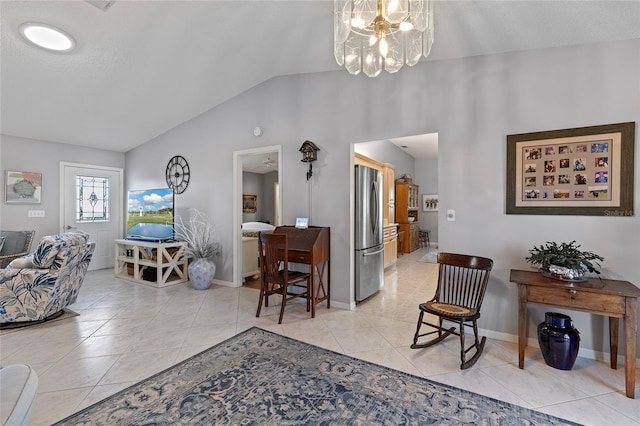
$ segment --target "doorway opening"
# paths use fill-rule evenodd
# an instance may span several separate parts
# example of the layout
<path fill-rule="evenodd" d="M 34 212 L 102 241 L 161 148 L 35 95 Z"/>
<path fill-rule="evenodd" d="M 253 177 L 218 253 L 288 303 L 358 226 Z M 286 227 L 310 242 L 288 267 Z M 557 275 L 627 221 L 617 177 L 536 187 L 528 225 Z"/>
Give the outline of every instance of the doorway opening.
<path fill-rule="evenodd" d="M 389 164 L 393 166 L 394 172 L 394 181 L 404 176 L 411 179 L 413 183 L 419 185 L 418 201 L 420 206 L 416 215 L 421 229 L 429 230 L 429 242 L 435 244 L 439 241 L 438 224 L 438 208 L 434 201 L 439 199 L 438 188 L 439 163 L 438 156 L 438 132 L 366 142 L 354 143 L 354 152 L 383 164 Z M 394 218 L 388 217 L 389 223 L 396 222 Z M 423 200 L 431 200 L 424 206 Z"/>
<path fill-rule="evenodd" d="M 435 247 L 438 243 L 438 209 L 433 207 L 433 199 L 438 199 L 438 133 L 425 134 L 366 142 L 353 143 L 353 164 L 361 164 L 383 172 L 383 221 L 384 231 L 388 234 L 383 241 L 384 253 L 383 264 L 385 270 L 396 264 L 398 257 L 428 245 L 421 243 L 420 236 L 428 230 L 429 241 Z M 354 236 L 351 249 L 355 251 L 355 202 L 352 202 L 352 210 L 351 234 Z M 398 198 L 395 183 L 399 179 L 410 184 L 404 184 L 403 201 Z M 352 303 L 355 299 L 355 262 L 352 258 L 351 268 L 352 286 Z M 351 194 L 355 194 L 355 183 L 353 183 Z M 422 200 L 432 200 L 430 204 Z M 408 187 L 412 188 L 409 194 Z"/>
<path fill-rule="evenodd" d="M 233 239 L 233 287 L 241 287 L 246 278 L 252 278 L 260 273 L 257 266 L 258 251 L 257 246 L 257 235 L 245 232 L 247 236 L 243 235 L 243 224 L 254 231 L 263 227 L 280 225 L 282 206 L 280 186 L 282 171 L 282 144 L 245 150 L 234 151 L 233 208 L 233 224 L 234 228 Z"/>
<path fill-rule="evenodd" d="M 412 157 L 414 161 L 414 170 L 412 176 L 413 182 L 419 185 L 419 202 L 418 220 L 421 230 L 428 231 L 427 237 L 430 244 L 438 245 L 439 237 L 439 220 L 438 205 L 439 195 L 438 186 L 439 165 L 438 147 L 439 137 L 438 132 L 389 139 L 390 142 Z M 396 172 L 396 178 L 401 177 Z"/>

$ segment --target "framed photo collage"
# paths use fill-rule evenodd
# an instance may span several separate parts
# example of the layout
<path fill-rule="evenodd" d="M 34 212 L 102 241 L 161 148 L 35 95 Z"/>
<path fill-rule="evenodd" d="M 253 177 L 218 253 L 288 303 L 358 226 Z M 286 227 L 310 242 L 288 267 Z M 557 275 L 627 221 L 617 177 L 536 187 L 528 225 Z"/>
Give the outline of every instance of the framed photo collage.
<path fill-rule="evenodd" d="M 624 123 L 512 135 L 507 135 L 507 214 L 555 214 L 633 216 L 633 193 L 635 122 Z"/>

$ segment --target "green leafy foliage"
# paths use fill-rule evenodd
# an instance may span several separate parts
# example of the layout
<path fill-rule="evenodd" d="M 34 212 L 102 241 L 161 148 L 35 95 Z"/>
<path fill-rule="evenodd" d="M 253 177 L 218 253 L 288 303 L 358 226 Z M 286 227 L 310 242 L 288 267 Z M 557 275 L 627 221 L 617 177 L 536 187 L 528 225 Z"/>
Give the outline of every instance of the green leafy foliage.
<path fill-rule="evenodd" d="M 580 246 L 575 241 L 568 243 L 562 243 L 558 245 L 556 242 L 547 242 L 543 245 L 535 246 L 529 252 L 530 255 L 524 259 L 533 265 L 539 265 L 544 270 L 548 270 L 549 265 L 555 265 L 573 269 L 585 270 L 599 274 L 601 266 L 599 262 L 604 260 L 604 258 L 592 252 L 579 250 Z"/>

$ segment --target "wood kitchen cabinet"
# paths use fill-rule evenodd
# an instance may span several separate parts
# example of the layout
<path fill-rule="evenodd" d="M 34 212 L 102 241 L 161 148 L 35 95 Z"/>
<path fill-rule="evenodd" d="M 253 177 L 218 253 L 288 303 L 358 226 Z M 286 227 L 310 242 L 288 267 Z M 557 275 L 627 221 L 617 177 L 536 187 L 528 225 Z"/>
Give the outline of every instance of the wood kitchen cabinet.
<path fill-rule="evenodd" d="M 403 253 L 409 253 L 419 248 L 419 226 L 418 222 L 419 194 L 419 186 L 414 184 L 408 179 L 400 179 L 395 182 L 395 220 L 400 226 L 400 231 L 404 231 L 405 235 L 401 247 Z"/>
<path fill-rule="evenodd" d="M 411 223 L 410 226 L 410 230 L 409 234 L 410 238 L 410 242 L 409 251 L 413 251 L 419 248 L 419 235 L 420 231 L 419 224 L 415 223 Z"/>
<path fill-rule="evenodd" d="M 383 221 L 383 226 L 394 224 L 395 218 L 395 169 L 393 165 L 389 163 L 384 163 L 374 159 L 370 158 L 358 153 L 354 153 L 354 165 L 362 165 L 381 171 L 383 175 L 383 193 L 382 197 Z"/>
<path fill-rule="evenodd" d="M 415 223 L 408 223 L 404 224 L 400 223 L 399 225 L 401 233 L 403 231 L 405 236 L 401 245 L 401 249 L 402 253 L 409 253 L 414 251 L 419 248 L 419 233 L 420 231 L 419 224 Z"/>
<path fill-rule="evenodd" d="M 395 220 L 395 171 L 394 166 L 388 163 L 384 163 L 383 168 L 383 224 L 393 224 Z"/>
<path fill-rule="evenodd" d="M 397 228 L 395 224 L 391 225 L 385 226 L 383 230 L 384 254 L 384 269 L 385 269 L 396 264 L 397 260 L 397 239 L 398 235 L 397 232 Z"/>

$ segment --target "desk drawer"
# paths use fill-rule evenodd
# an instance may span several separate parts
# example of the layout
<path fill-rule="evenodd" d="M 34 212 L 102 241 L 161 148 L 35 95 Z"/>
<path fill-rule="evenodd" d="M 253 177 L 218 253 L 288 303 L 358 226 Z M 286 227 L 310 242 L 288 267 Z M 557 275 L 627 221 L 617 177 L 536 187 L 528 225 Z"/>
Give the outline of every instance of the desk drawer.
<path fill-rule="evenodd" d="M 586 310 L 604 314 L 612 314 L 623 315 L 625 312 L 625 298 L 621 296 L 588 292 L 575 288 L 546 288 L 533 286 L 529 286 L 527 298 L 529 302 L 553 305 L 560 307 L 565 307 L 569 309 Z"/>
<path fill-rule="evenodd" d="M 313 256 L 311 252 L 293 252 L 289 251 L 288 261 L 290 262 L 307 264 L 311 264 L 313 259 Z"/>

